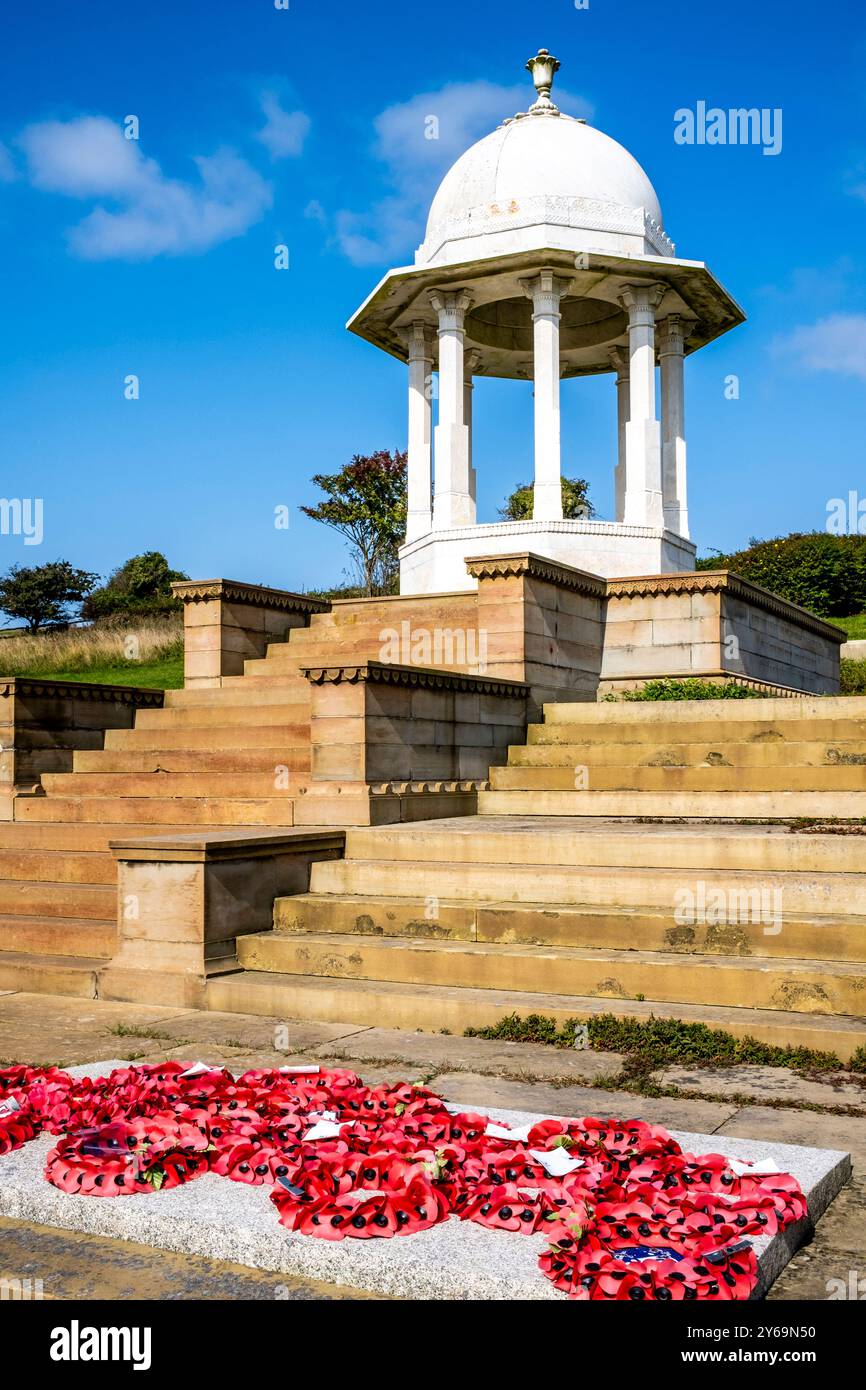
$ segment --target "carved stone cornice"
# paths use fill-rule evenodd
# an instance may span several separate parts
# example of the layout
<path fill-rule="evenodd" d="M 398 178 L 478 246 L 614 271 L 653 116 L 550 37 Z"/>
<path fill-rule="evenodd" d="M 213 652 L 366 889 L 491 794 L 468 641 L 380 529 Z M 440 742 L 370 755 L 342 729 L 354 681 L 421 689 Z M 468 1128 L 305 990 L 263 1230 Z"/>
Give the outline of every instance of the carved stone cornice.
<path fill-rule="evenodd" d="M 97 703 L 108 703 L 132 705 L 139 707 L 162 707 L 165 693 L 161 690 L 99 683 L 91 683 L 22 676 L 0 678 L 0 697 L 21 696 L 27 698 L 72 698 Z"/>
<path fill-rule="evenodd" d="M 524 577 L 542 580 L 570 590 L 604 599 L 607 592 L 606 581 L 601 577 L 539 556 L 533 552 L 518 552 L 504 555 L 484 557 L 468 557 L 465 562 L 468 573 L 474 578 L 481 579 Z"/>
<path fill-rule="evenodd" d="M 198 581 L 180 581 L 172 583 L 172 591 L 184 604 L 219 600 L 244 604 L 273 610 L 303 613 L 328 612 L 331 606 L 329 601 L 258 585 L 223 579 Z"/>
<path fill-rule="evenodd" d="M 408 780 L 372 783 L 368 784 L 368 791 L 371 796 L 434 794 L 472 793 L 489 789 L 489 781 L 481 779 L 439 780 Z"/>
<path fill-rule="evenodd" d="M 609 598 L 624 598 L 689 593 L 714 593 L 725 594 L 765 610 L 800 627 L 836 641 L 841 645 L 848 639 L 841 629 L 809 612 L 798 605 L 730 571 L 720 570 L 689 573 L 607 580 L 607 593 Z"/>
<path fill-rule="evenodd" d="M 301 667 L 301 674 L 313 685 L 339 684 L 382 684 L 474 694 L 496 695 L 518 699 L 525 698 L 529 692 L 529 685 L 524 682 L 438 669 L 369 661 L 364 663 L 319 667 Z"/>

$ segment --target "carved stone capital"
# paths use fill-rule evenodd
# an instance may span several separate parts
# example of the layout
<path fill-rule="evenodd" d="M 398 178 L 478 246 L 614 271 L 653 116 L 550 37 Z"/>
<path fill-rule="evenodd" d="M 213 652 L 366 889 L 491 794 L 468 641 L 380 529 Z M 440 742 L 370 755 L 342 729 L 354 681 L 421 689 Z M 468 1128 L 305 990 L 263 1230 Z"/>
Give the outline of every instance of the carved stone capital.
<path fill-rule="evenodd" d="M 685 340 L 695 320 L 679 314 L 672 314 L 659 322 L 658 352 L 659 356 L 674 355 L 682 356 L 684 352 Z"/>
<path fill-rule="evenodd" d="M 628 380 L 630 369 L 630 357 L 627 349 L 622 347 L 614 347 L 609 351 L 608 356 L 610 363 L 617 373 L 618 380 Z"/>
<path fill-rule="evenodd" d="M 421 320 L 416 320 L 405 331 L 405 339 L 408 351 L 408 362 L 419 361 L 432 361 L 432 336 L 428 325 Z"/>
<path fill-rule="evenodd" d="M 654 311 L 661 302 L 667 287 L 662 284 L 625 285 L 619 297 L 619 301 L 629 314 L 630 326 L 655 324 Z"/>
<path fill-rule="evenodd" d="M 464 357 L 464 367 L 465 381 L 467 385 L 472 385 L 472 378 L 481 363 L 481 353 L 477 351 L 473 350 L 466 353 Z"/>
<path fill-rule="evenodd" d="M 464 289 L 449 291 L 434 289 L 428 295 L 430 304 L 439 317 L 439 332 L 463 331 L 465 314 L 474 301 L 468 290 Z"/>
<path fill-rule="evenodd" d="M 533 303 L 533 317 L 560 317 L 560 301 L 572 286 L 573 280 L 559 276 L 551 269 L 546 268 L 541 270 L 537 276 L 521 279 L 520 284 L 525 294 Z"/>

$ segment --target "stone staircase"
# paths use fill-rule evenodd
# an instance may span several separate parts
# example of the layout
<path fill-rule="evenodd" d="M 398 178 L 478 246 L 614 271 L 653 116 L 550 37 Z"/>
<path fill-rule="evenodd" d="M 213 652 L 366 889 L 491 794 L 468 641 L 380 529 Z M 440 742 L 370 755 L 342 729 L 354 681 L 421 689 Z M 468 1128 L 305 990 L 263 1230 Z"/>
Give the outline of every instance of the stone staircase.
<path fill-rule="evenodd" d="M 736 702 L 546 706 L 544 724 L 531 726 L 526 746 L 512 749 L 507 768 L 494 769 L 477 818 L 348 831 L 345 859 L 313 865 L 310 893 L 277 900 L 272 931 L 238 939 L 238 972 L 213 981 L 207 993 L 211 1008 L 452 1032 L 493 1023 L 506 1014 L 541 1012 L 562 1020 L 610 1010 L 627 1018 L 660 1015 L 698 1021 L 771 1042 L 829 1049 L 846 1058 L 866 1041 L 866 842 L 861 834 L 801 833 L 783 817 L 866 817 L 866 701 L 833 697 Z"/>
<path fill-rule="evenodd" d="M 117 906 L 116 867 L 108 843 L 139 832 L 157 835 L 178 829 L 293 826 L 297 801 L 310 782 L 310 687 L 300 669 L 344 664 L 378 657 L 384 630 L 400 628 L 401 601 L 386 600 L 342 601 L 268 646 L 266 658 L 246 660 L 243 675 L 225 677 L 221 686 L 166 691 L 164 708 L 138 710 L 133 729 L 107 729 L 102 748 L 74 752 L 72 772 L 44 772 L 39 792 L 14 798 L 14 822 L 0 822 L 0 989 L 30 985 L 72 994 L 115 949 Z M 458 621 L 472 594 L 450 599 L 425 618 Z M 324 820 L 333 807 L 322 801 Z"/>
<path fill-rule="evenodd" d="M 546 705 L 544 723 L 530 725 L 526 746 L 511 748 L 507 767 L 491 768 L 490 789 L 479 797 L 479 812 L 500 815 L 541 815 L 753 818 L 866 817 L 866 701 L 856 697 L 796 697 L 709 702 L 612 702 Z"/>

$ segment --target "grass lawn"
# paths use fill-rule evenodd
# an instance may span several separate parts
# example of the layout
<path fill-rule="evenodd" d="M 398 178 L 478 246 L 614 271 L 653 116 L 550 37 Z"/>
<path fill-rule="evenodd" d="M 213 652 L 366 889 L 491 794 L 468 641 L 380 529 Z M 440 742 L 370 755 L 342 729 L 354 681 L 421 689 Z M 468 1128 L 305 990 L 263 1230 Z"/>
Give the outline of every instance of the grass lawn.
<path fill-rule="evenodd" d="M 28 675 L 79 682 L 99 683 L 160 689 L 178 689 L 183 687 L 183 654 L 151 661 L 121 661 L 116 663 L 90 667 L 85 670 L 46 670 L 28 671 Z"/>
<path fill-rule="evenodd" d="M 177 620 L 151 620 L 135 626 L 116 624 L 32 634 L 20 634 L 0 640 L 0 676 L 29 676 L 51 679 L 142 687 L 154 689 L 175 689 L 183 687 L 183 630 Z"/>
<path fill-rule="evenodd" d="M 845 631 L 849 639 L 854 640 L 866 639 L 866 612 L 843 618 L 835 618 L 830 620 Z"/>

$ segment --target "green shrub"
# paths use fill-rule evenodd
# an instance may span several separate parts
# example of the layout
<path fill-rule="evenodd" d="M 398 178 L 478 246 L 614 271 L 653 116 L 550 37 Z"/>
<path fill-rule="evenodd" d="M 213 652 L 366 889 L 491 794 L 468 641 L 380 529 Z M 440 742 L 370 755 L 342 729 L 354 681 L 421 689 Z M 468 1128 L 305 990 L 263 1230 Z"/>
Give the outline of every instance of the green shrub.
<path fill-rule="evenodd" d="M 587 1029 L 589 1046 L 595 1050 L 621 1052 L 656 1067 L 676 1062 L 717 1066 L 747 1064 L 809 1068 L 816 1070 L 840 1070 L 843 1065 L 836 1054 L 799 1047 L 770 1045 L 750 1037 L 739 1039 L 723 1030 L 709 1028 L 704 1024 L 664 1018 L 620 1019 L 609 1012 L 585 1020 L 569 1019 L 560 1027 L 553 1018 L 535 1014 L 522 1018 L 516 1014 L 504 1017 L 491 1027 L 465 1030 L 465 1035 L 500 1040 L 546 1043 L 561 1047 L 573 1047 L 578 1027 Z M 859 1048 L 850 1065 L 852 1070 L 866 1070 L 866 1048 Z"/>
<path fill-rule="evenodd" d="M 855 660 L 843 658 L 840 663 L 840 693 L 844 695 L 866 695 L 866 660 Z"/>
<path fill-rule="evenodd" d="M 165 557 L 159 552 L 147 552 L 131 558 L 111 574 L 105 585 L 91 592 L 82 606 L 82 617 L 89 622 L 110 618 L 168 617 L 183 610 L 181 602 L 172 595 L 171 582 L 187 579 L 188 575 L 171 570 Z"/>
<path fill-rule="evenodd" d="M 699 570 L 728 569 L 817 614 L 826 617 L 839 617 L 861 613 L 866 607 L 866 535 L 832 535 L 826 532 L 810 532 L 752 542 L 748 548 L 731 554 L 703 557 L 696 563 Z"/>
<path fill-rule="evenodd" d="M 611 701 L 709 700 L 720 699 L 767 699 L 767 693 L 731 681 L 717 684 L 710 681 L 693 678 L 678 680 L 668 678 L 648 681 L 642 688 L 606 695 L 605 700 Z"/>

